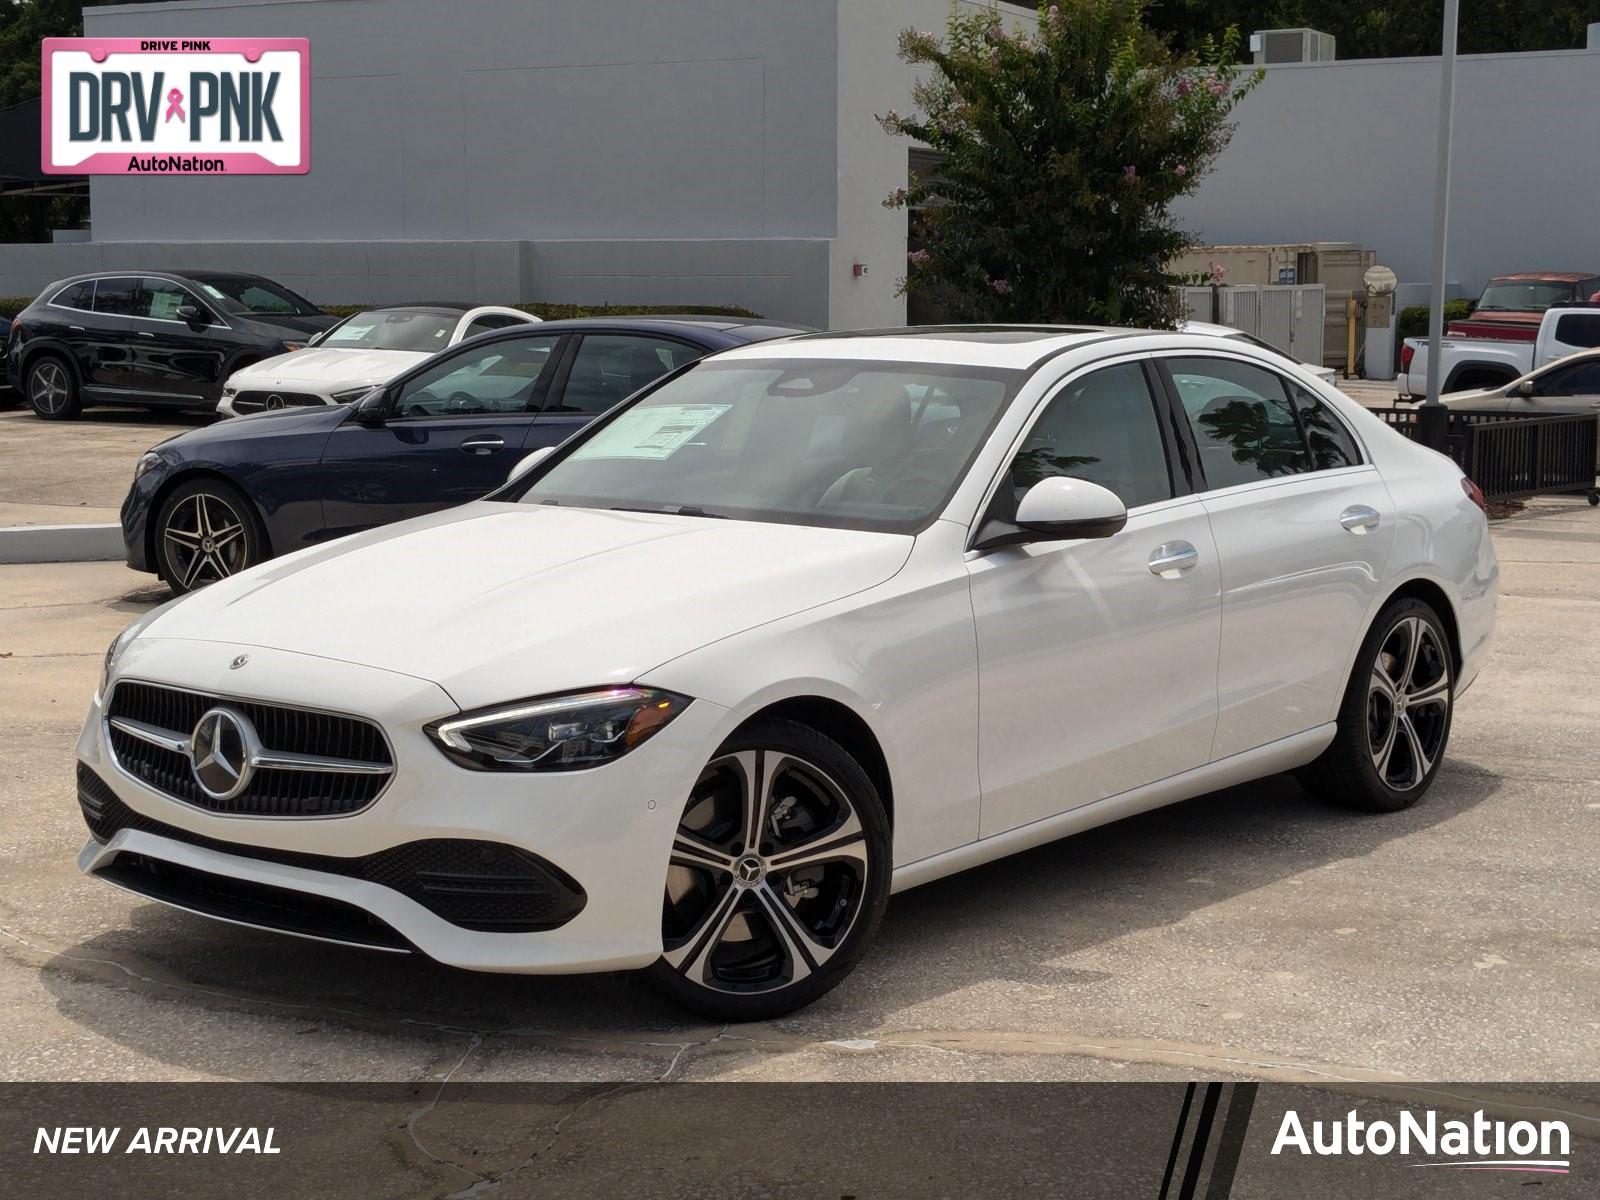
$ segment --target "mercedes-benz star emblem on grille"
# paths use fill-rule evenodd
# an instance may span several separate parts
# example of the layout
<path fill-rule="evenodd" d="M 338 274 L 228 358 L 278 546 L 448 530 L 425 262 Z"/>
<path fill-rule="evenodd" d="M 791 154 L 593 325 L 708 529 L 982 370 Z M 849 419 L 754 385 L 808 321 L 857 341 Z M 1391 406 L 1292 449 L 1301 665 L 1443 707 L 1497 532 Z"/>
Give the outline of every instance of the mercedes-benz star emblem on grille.
<path fill-rule="evenodd" d="M 192 773 L 199 787 L 214 800 L 228 800 L 240 794 L 249 784 L 261 748 L 256 733 L 247 718 L 231 709 L 216 706 L 202 715 L 192 734 L 189 752 Z"/>
<path fill-rule="evenodd" d="M 269 410 L 282 410 L 285 406 L 285 402 L 283 397 L 278 394 L 274 393 L 268 395 L 265 400 L 265 407 Z"/>
<path fill-rule="evenodd" d="M 228 669 L 233 670 L 240 669 L 250 661 L 249 654 L 240 654 L 231 661 Z"/>

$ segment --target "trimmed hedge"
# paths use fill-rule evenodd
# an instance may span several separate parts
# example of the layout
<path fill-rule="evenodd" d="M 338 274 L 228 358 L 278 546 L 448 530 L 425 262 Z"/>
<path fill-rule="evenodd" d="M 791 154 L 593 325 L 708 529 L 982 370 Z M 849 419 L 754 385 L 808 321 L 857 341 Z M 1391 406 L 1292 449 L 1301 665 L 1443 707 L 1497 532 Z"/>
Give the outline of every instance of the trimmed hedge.
<path fill-rule="evenodd" d="M 689 304 L 644 306 L 606 305 L 591 306 L 554 303 L 525 303 L 511 306 L 546 320 L 601 316 L 638 316 L 680 314 L 751 319 L 761 319 L 761 314 L 740 307 L 724 307 Z M 32 297 L 0 297 L 0 317 L 14 317 L 34 301 Z M 359 305 L 322 305 L 323 312 L 343 318 L 371 306 Z"/>
<path fill-rule="evenodd" d="M 1430 308 L 1427 304 L 1404 307 L 1399 313 L 1396 323 L 1397 330 L 1396 335 L 1397 341 L 1409 337 L 1426 337 L 1428 330 Z M 1444 312 L 1446 326 L 1453 321 L 1465 319 L 1471 315 L 1475 301 L 1468 299 L 1453 299 L 1446 302 Z"/>

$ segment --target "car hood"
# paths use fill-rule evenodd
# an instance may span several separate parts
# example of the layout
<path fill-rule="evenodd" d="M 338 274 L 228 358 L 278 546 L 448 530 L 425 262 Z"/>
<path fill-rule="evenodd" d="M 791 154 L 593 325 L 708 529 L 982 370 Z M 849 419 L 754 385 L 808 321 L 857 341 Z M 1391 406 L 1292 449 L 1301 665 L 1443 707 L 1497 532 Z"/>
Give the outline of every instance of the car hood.
<path fill-rule="evenodd" d="M 264 360 L 235 372 L 228 382 L 240 388 L 286 387 L 312 385 L 334 389 L 387 382 L 410 366 L 429 357 L 426 353 L 385 350 L 339 349 L 317 347 L 289 353 Z"/>
<path fill-rule="evenodd" d="M 1455 392 L 1446 394 L 1440 397 L 1441 403 L 1448 407 L 1467 408 L 1487 408 L 1505 410 L 1508 406 L 1508 399 L 1506 395 L 1507 384 L 1501 384 L 1493 388 Z"/>
<path fill-rule="evenodd" d="M 354 536 L 267 563 L 186 597 L 144 628 L 140 636 L 270 647 L 381 668 L 438 683 L 464 709 L 571 689 L 635 681 L 650 669 L 719 639 L 880 584 L 904 566 L 914 540 L 907 535 L 485 501 Z"/>

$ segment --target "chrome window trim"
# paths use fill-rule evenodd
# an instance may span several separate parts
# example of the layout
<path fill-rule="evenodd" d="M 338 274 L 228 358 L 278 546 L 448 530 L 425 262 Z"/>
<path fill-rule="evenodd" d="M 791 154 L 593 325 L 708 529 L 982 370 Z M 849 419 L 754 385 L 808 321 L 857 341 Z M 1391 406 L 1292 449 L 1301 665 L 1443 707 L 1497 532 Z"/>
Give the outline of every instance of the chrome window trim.
<path fill-rule="evenodd" d="M 93 309 L 81 309 L 74 306 L 56 303 L 57 298 L 70 289 L 87 282 L 97 285 L 103 280 L 142 279 L 150 278 L 173 284 L 208 311 L 213 311 L 213 306 L 197 297 L 187 285 L 173 278 L 156 275 L 107 275 L 65 284 L 46 302 L 46 306 L 69 312 L 82 313 L 92 316 L 103 316 L 157 323 L 181 325 L 185 328 L 193 328 L 186 322 L 169 319 L 121 314 L 101 313 Z M 233 327 L 219 316 L 216 324 L 209 323 L 201 328 L 233 331 Z"/>

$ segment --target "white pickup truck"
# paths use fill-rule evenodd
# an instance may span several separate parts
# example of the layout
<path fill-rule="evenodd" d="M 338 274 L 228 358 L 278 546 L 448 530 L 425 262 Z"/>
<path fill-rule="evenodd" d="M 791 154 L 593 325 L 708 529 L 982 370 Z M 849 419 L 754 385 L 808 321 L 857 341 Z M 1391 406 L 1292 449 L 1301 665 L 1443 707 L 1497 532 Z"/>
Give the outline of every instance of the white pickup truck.
<path fill-rule="evenodd" d="M 1575 352 L 1600 347 L 1600 304 L 1551 307 L 1542 317 L 1535 341 L 1446 336 L 1441 343 L 1441 393 L 1488 388 L 1512 381 L 1556 359 Z M 1399 391 L 1401 400 L 1421 400 L 1426 392 L 1429 352 L 1427 338 L 1407 338 L 1402 345 Z"/>

